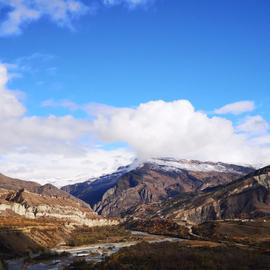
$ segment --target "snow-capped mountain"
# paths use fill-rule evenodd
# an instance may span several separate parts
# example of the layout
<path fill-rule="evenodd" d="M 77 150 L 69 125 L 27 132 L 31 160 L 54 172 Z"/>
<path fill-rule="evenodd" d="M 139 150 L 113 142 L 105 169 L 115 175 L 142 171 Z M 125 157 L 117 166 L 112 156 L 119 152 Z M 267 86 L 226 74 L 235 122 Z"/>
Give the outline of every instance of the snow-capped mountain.
<path fill-rule="evenodd" d="M 68 179 L 64 180 L 56 178 L 54 179 L 47 179 L 39 182 L 42 184 L 49 183 L 54 185 L 58 187 L 65 186 L 76 186 L 82 183 L 86 183 L 90 185 L 93 182 L 102 180 L 102 182 L 112 178 L 112 176 L 121 175 L 128 172 L 138 168 L 142 167 L 146 164 L 151 165 L 153 169 L 155 168 L 159 170 L 170 172 L 176 172 L 180 170 L 185 170 L 197 172 L 209 172 L 213 171 L 220 172 L 242 173 L 241 168 L 244 167 L 251 167 L 255 169 L 263 167 L 264 166 L 257 166 L 243 165 L 241 166 L 219 162 L 216 163 L 207 161 L 205 162 L 200 161 L 183 159 L 167 158 L 150 158 L 152 159 L 142 160 L 136 159 L 128 165 L 118 167 L 116 170 L 110 169 L 111 172 L 99 175 L 94 177 L 90 177 L 86 173 L 77 176 L 73 179 Z"/>
<path fill-rule="evenodd" d="M 182 224 L 201 224 L 209 221 L 218 220 L 245 220 L 261 218 L 269 218 L 270 212 L 270 166 L 267 166 L 227 184 L 207 190 L 207 192 L 201 192 L 193 194 L 189 197 L 184 199 L 180 197 L 172 198 L 155 204 L 141 205 L 132 209 L 129 213 L 129 216 L 135 219 L 162 219 L 177 220 L 177 222 L 182 222 Z"/>
<path fill-rule="evenodd" d="M 116 216 L 123 215 L 131 208 L 142 203 L 153 202 L 165 199 L 178 194 L 194 192 L 230 182 L 253 171 L 253 168 L 223 163 L 203 162 L 191 160 L 178 160 L 170 158 L 153 158 L 146 161 L 135 160 L 130 166 L 121 167 L 115 172 L 111 174 L 102 176 L 96 179 L 91 179 L 85 182 L 63 187 L 62 189 L 83 200 L 91 205 L 98 213 L 109 216 Z"/>
<path fill-rule="evenodd" d="M 175 171 L 184 170 L 198 172 L 218 172 L 231 173 L 242 174 L 242 166 L 232 165 L 234 164 L 228 164 L 220 162 L 215 163 L 213 162 L 205 162 L 193 160 L 189 160 L 183 159 L 178 160 L 173 158 L 152 158 L 138 165 L 138 167 L 141 167 L 145 165 L 143 164 L 151 164 L 153 169 L 155 169 L 167 171 Z"/>

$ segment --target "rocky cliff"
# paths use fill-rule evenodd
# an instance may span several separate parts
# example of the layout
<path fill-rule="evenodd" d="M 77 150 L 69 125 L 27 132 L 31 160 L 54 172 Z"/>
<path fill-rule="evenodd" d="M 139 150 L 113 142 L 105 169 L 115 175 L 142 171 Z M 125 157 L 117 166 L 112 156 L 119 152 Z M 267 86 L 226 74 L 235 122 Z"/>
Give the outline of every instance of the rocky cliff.
<path fill-rule="evenodd" d="M 251 219 L 270 215 L 270 166 L 268 166 L 235 181 L 229 184 L 212 191 L 210 190 L 187 203 L 181 210 L 176 211 L 173 215 L 176 219 L 183 219 L 193 223 L 201 223 L 208 220 L 231 219 Z"/>
<path fill-rule="evenodd" d="M 105 219 L 99 216 L 92 210 L 90 206 L 65 192 L 51 185 L 46 185 L 42 186 L 36 183 L 14 179 L 1 175 L 0 180 L 0 216 L 14 216 L 18 215 L 28 219 L 52 219 L 79 225 L 94 226 L 100 226 L 114 224 L 117 222 L 115 221 Z"/>

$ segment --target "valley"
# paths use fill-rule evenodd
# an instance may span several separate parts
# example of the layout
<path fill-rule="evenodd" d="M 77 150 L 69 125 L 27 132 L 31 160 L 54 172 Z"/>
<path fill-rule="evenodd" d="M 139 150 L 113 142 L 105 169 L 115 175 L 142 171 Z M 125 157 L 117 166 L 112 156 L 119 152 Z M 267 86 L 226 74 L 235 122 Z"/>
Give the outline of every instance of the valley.
<path fill-rule="evenodd" d="M 196 193 L 205 189 L 228 183 L 254 171 L 254 168 L 221 163 L 205 162 L 185 160 L 177 160 L 170 158 L 164 158 L 162 159 L 151 159 L 145 162 L 132 164 L 124 168 L 121 168 L 116 172 L 110 175 L 103 176 L 98 179 L 63 187 L 62 190 L 66 191 L 89 204 L 98 213 L 104 216 L 111 217 L 126 216 L 127 212 L 137 206 L 161 201 L 165 201 L 178 195 Z"/>
<path fill-rule="evenodd" d="M 0 0 L 0 270 L 270 270 L 270 4 L 270 0 L 208 0 Z"/>
<path fill-rule="evenodd" d="M 231 256 L 234 249 L 246 256 L 253 250 L 254 259 L 261 258 L 263 267 L 256 269 L 268 269 L 263 266 L 270 259 L 270 166 L 258 170 L 229 164 L 167 159 L 149 161 L 139 165 L 121 168 L 111 175 L 107 175 L 93 181 L 81 183 L 59 189 L 51 185 L 42 186 L 33 182 L 23 181 L 4 176 L 0 176 L 0 255 L 7 269 L 25 269 L 32 270 L 55 269 L 110 269 L 112 261 L 118 267 L 114 269 L 124 269 L 128 259 L 123 258 L 132 256 L 147 269 L 151 269 L 150 264 L 141 257 L 139 247 L 147 245 L 145 256 L 149 256 L 151 262 L 155 262 L 159 253 L 166 247 L 170 252 L 169 257 L 178 256 L 172 250 L 173 245 L 184 256 L 190 252 L 202 256 L 216 256 L 217 263 L 221 263 L 220 250 L 227 256 Z M 252 260 L 248 266 L 242 261 L 244 269 L 251 269 Z M 166 258 L 163 269 L 173 269 L 168 267 Z M 204 269 L 199 259 L 194 269 L 199 265 Z M 97 191 L 96 196 L 90 196 Z"/>

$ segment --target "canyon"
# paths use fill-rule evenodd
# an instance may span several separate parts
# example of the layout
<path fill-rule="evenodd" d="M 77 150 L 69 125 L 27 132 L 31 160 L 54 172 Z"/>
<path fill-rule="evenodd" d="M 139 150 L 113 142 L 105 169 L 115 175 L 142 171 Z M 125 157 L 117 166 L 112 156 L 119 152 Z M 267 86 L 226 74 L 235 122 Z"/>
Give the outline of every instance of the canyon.
<path fill-rule="evenodd" d="M 95 247 L 100 253 L 98 262 L 103 261 L 105 257 L 120 252 L 119 248 L 112 251 L 116 247 L 127 247 L 154 238 L 157 243 L 163 239 L 181 239 L 181 245 L 196 247 L 199 243 L 205 246 L 212 245 L 216 247 L 222 243 L 249 248 L 264 249 L 269 247 L 270 239 L 270 166 L 257 170 L 252 167 L 221 163 L 205 162 L 190 160 L 177 160 L 170 158 L 161 158 L 134 163 L 128 166 L 120 167 L 116 172 L 59 189 L 51 184 L 41 185 L 31 181 L 25 181 L 0 175 L 0 257 L 11 260 L 15 256 L 28 259 L 29 254 L 45 254 L 53 252 L 51 262 L 55 261 L 54 256 L 58 257 L 62 251 L 81 250 L 83 254 L 77 254 L 58 260 L 59 264 L 71 264 L 82 257 L 93 262 L 97 256 L 91 250 Z M 97 246 L 106 246 L 110 247 L 98 250 Z M 23 261 L 10 260 L 19 264 Z M 139 232 L 140 236 L 130 232 Z M 256 237 L 251 236 L 255 233 Z"/>

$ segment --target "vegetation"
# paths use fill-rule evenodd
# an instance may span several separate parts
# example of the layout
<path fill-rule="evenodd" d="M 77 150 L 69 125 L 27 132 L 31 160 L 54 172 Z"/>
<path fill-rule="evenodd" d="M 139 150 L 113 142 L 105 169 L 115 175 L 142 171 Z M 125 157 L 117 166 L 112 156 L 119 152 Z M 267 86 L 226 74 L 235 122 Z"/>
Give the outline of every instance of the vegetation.
<path fill-rule="evenodd" d="M 133 240 L 131 233 L 127 230 L 121 226 L 116 225 L 114 226 L 110 226 L 94 227 L 88 228 L 90 227 L 80 227 L 73 231 L 68 241 L 67 240 L 68 245 L 73 246 L 77 246 L 91 244 L 107 242 L 122 242 L 126 241 Z"/>
<path fill-rule="evenodd" d="M 259 220 L 232 221 L 207 222 L 199 225 L 193 228 L 193 232 L 201 236 L 215 241 L 219 241 L 234 242 L 244 244 L 249 246 L 256 247 L 266 248 L 270 249 L 270 220 L 261 220 L 257 219 Z"/>
<path fill-rule="evenodd" d="M 24 256 L 33 252 L 41 252 L 45 250 L 45 248 L 41 246 L 34 241 L 23 232 L 19 231 L 1 231 L 0 229 L 0 255 L 4 258 L 10 258 L 20 256 Z"/>
<path fill-rule="evenodd" d="M 87 263 L 86 260 L 78 260 L 74 262 L 70 265 L 71 266 L 65 268 L 65 270 L 86 270 L 91 268 L 92 270 L 95 265 L 91 263 Z"/>
<path fill-rule="evenodd" d="M 44 252 L 37 256 L 33 257 L 29 256 L 25 261 L 25 262 L 30 263 L 34 263 L 47 261 L 59 259 L 70 256 L 71 255 L 67 252 L 60 252 L 62 253 L 48 251 L 46 252 Z"/>
<path fill-rule="evenodd" d="M 117 253 L 108 258 L 103 262 L 95 264 L 82 261 L 77 262 L 68 267 L 67 269 L 88 270 L 167 270 L 254 270 L 268 270 L 270 263 L 270 254 L 266 254 L 234 247 L 196 248 L 188 248 L 178 243 L 173 243 L 167 242 L 150 244 L 145 242 L 143 242 L 133 246 L 122 249 Z"/>
<path fill-rule="evenodd" d="M 141 220 L 136 220 L 128 221 L 126 225 L 128 229 L 142 231 L 152 234 L 162 235 L 174 237 L 185 238 L 190 238 L 189 232 L 187 228 L 176 223 L 172 221 L 163 219 L 156 218 L 156 219 Z"/>
<path fill-rule="evenodd" d="M 0 258 L 0 270 L 5 270 L 6 268 L 3 260 Z"/>

